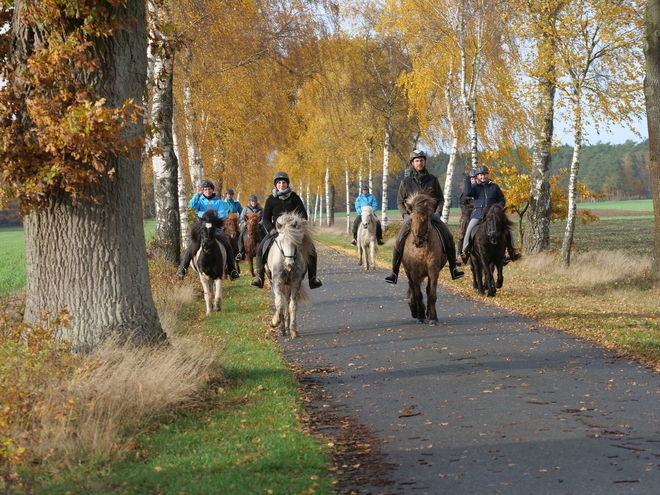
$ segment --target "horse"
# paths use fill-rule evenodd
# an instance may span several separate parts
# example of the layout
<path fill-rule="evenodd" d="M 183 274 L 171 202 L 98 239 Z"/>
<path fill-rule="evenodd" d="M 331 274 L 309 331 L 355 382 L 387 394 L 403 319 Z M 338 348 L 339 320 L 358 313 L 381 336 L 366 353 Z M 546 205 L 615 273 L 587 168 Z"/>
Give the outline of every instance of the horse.
<path fill-rule="evenodd" d="M 299 301 L 309 303 L 309 298 L 306 287 L 302 283 L 306 273 L 310 257 L 313 253 L 314 248 L 311 233 L 311 227 L 305 219 L 296 212 L 289 212 L 281 215 L 277 218 L 275 226 L 278 233 L 269 250 L 267 268 L 266 272 L 270 279 L 275 305 L 274 314 L 271 323 L 272 328 L 279 329 L 280 335 L 284 336 L 288 330 L 292 339 L 298 337 L 297 324 L 297 309 Z"/>
<path fill-rule="evenodd" d="M 264 230 L 260 223 L 261 216 L 257 213 L 249 213 L 245 215 L 246 223 L 245 228 L 246 232 L 243 239 L 243 244 L 245 256 L 245 260 L 249 263 L 250 272 L 253 277 L 255 276 L 254 265 L 254 260 L 259 246 L 264 236 Z"/>
<path fill-rule="evenodd" d="M 238 243 L 240 231 L 239 226 L 237 213 L 231 213 L 226 216 L 224 227 L 225 233 L 228 239 L 233 252 L 234 257 L 238 252 Z M 240 275 L 240 265 L 237 261 L 235 265 L 237 271 Z M 229 275 L 228 273 L 225 273 L 225 277 Z"/>
<path fill-rule="evenodd" d="M 200 246 L 197 252 L 191 261 L 192 268 L 198 273 L 203 287 L 206 306 L 206 316 L 210 315 L 212 311 L 221 311 L 222 299 L 222 278 L 225 271 L 225 259 L 227 254 L 223 246 L 216 238 L 216 230 L 222 228 L 224 223 L 223 219 L 218 218 L 215 210 L 207 210 L 198 222 L 194 224 L 190 232 L 190 241 Z M 214 297 L 212 297 L 212 284 L 214 288 Z"/>
<path fill-rule="evenodd" d="M 375 257 L 377 249 L 377 239 L 376 232 L 377 220 L 375 215 L 371 206 L 363 206 L 361 212 L 362 219 L 357 232 L 357 242 L 359 258 L 358 266 L 363 266 L 363 257 L 364 255 L 366 270 L 376 270 Z"/>
<path fill-rule="evenodd" d="M 407 237 L 405 242 L 402 262 L 407 275 L 409 287 L 408 291 L 409 305 L 412 317 L 416 319 L 418 323 L 424 323 L 426 316 L 431 326 L 437 325 L 438 319 L 435 305 L 437 300 L 437 287 L 439 272 L 447 262 L 447 256 L 443 247 L 440 235 L 431 222 L 432 215 L 435 210 L 435 199 L 428 195 L 419 193 L 413 195 L 406 200 L 406 207 L 410 215 L 410 233 Z M 426 290 L 427 300 L 426 309 L 424 304 L 421 286 L 424 279 L 428 279 Z"/>
<path fill-rule="evenodd" d="M 485 294 L 483 278 L 488 291 L 487 297 L 495 297 L 497 288 L 503 287 L 503 269 L 508 240 L 509 231 L 513 224 L 499 204 L 495 204 L 487 210 L 483 220 L 475 229 L 470 256 L 473 279 L 473 285 L 481 296 Z M 494 277 L 494 270 L 496 266 L 498 273 L 496 283 Z"/>

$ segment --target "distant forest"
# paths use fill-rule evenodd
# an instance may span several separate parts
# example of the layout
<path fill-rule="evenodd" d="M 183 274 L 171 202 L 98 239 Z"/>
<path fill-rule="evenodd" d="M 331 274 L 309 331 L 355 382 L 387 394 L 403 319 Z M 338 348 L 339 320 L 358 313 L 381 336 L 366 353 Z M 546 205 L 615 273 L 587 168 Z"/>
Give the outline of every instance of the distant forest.
<path fill-rule="evenodd" d="M 601 143 L 583 146 L 581 154 L 581 162 L 578 176 L 593 192 L 606 194 L 604 201 L 615 201 L 633 199 L 648 199 L 652 197 L 649 169 L 648 168 L 649 144 L 646 140 L 639 143 L 628 141 L 623 144 L 613 144 Z M 552 172 L 556 174 L 561 168 L 570 168 L 572 157 L 572 147 L 565 145 L 556 148 L 553 158 Z M 466 171 L 467 160 L 462 156 L 458 161 L 453 183 L 452 207 L 457 207 L 462 185 L 462 174 Z M 448 155 L 429 156 L 427 167 L 443 181 L 446 173 Z M 0 211 L 0 227 L 22 225 L 16 204 L 9 209 Z M 404 171 L 391 174 L 389 185 L 389 209 L 396 209 L 396 193 Z M 373 193 L 380 200 L 380 184 L 375 180 Z M 146 211 L 150 210 L 149 205 L 150 201 L 145 198 Z M 335 207 L 335 211 L 343 211 L 343 205 Z M 568 187 L 568 178 L 566 177 L 562 186 Z M 522 169 L 520 173 L 528 173 Z M 492 178 L 497 182 L 497 176 Z"/>

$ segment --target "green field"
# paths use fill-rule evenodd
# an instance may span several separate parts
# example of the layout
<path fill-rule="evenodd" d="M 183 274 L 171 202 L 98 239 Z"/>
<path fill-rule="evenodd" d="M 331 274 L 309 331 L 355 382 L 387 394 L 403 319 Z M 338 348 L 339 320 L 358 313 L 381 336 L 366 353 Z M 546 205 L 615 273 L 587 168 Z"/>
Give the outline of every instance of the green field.
<path fill-rule="evenodd" d="M 576 207 L 597 210 L 604 209 L 611 210 L 619 210 L 641 212 L 646 212 L 653 213 L 653 202 L 650 198 L 645 200 L 634 200 L 610 202 L 586 203 L 579 203 Z"/>

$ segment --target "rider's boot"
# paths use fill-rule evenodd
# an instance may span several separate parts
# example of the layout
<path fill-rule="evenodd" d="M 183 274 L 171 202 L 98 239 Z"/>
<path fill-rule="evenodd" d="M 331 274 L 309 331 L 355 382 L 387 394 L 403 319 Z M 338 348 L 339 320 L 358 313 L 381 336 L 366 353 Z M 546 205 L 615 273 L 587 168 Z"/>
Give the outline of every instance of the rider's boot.
<path fill-rule="evenodd" d="M 389 275 L 385 277 L 386 282 L 393 284 L 397 284 L 398 279 L 398 275 L 402 258 L 402 254 L 396 246 L 393 250 L 392 263 L 392 271 Z"/>
<path fill-rule="evenodd" d="M 437 230 L 439 233 L 446 253 L 451 275 L 451 279 L 454 280 L 464 277 L 465 273 L 457 268 L 456 259 L 456 252 L 453 237 L 450 230 L 446 226 L 446 224 L 437 224 Z"/>
<path fill-rule="evenodd" d="M 231 282 L 241 277 L 240 276 L 236 269 L 235 264 L 235 260 L 231 246 L 227 238 L 223 235 L 216 235 L 216 239 L 218 239 L 224 247 L 227 254 L 226 260 L 227 270 L 229 274 Z"/>
<path fill-rule="evenodd" d="M 308 277 L 309 285 L 310 289 L 315 289 L 320 287 L 323 285 L 321 280 L 316 276 L 317 268 L 317 257 L 316 253 L 312 254 L 309 259 L 308 273 Z"/>
<path fill-rule="evenodd" d="M 265 267 L 261 256 L 256 256 L 256 276 L 250 283 L 250 285 L 260 288 L 263 288 L 264 283 L 265 271 Z"/>
<path fill-rule="evenodd" d="M 357 233 L 355 232 L 353 232 L 353 238 L 350 244 L 352 246 L 356 246 L 357 242 Z"/>
<path fill-rule="evenodd" d="M 382 227 L 380 222 L 378 220 L 377 222 L 376 231 L 377 241 L 378 245 L 383 245 L 384 243 L 383 239 L 382 238 Z"/>
<path fill-rule="evenodd" d="M 245 258 L 243 239 L 244 233 L 245 233 L 245 229 L 244 229 L 239 236 L 238 245 L 238 252 L 236 255 L 235 260 L 238 261 L 244 260 Z"/>
<path fill-rule="evenodd" d="M 192 258 L 192 251 L 193 247 L 191 243 L 188 247 L 184 253 L 180 266 L 176 273 L 177 276 L 182 279 L 186 276 L 187 270 Z"/>

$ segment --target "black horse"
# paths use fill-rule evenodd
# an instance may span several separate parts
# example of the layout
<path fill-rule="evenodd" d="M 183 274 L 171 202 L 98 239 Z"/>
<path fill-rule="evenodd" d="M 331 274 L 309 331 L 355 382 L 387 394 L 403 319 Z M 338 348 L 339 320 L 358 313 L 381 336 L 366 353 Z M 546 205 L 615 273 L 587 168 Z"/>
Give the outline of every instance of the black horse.
<path fill-rule="evenodd" d="M 207 210 L 198 222 L 193 225 L 190 235 L 191 242 L 195 245 L 200 246 L 192 260 L 192 267 L 199 275 L 204 291 L 206 306 L 206 316 L 210 315 L 212 311 L 220 311 L 222 302 L 222 278 L 224 273 L 226 254 L 225 249 L 216 237 L 217 230 L 223 227 L 224 221 L 218 217 L 215 210 Z M 215 296 L 211 297 L 211 288 L 212 282 L 215 287 Z"/>
<path fill-rule="evenodd" d="M 497 288 L 503 287 L 503 270 L 505 255 L 508 243 L 509 232 L 513 224 L 499 204 L 495 204 L 488 209 L 483 220 L 475 229 L 470 258 L 473 276 L 473 283 L 479 294 L 484 296 L 484 277 L 489 297 L 495 297 Z M 498 275 L 496 284 L 494 278 L 494 271 L 497 267 Z"/>

